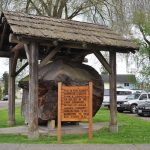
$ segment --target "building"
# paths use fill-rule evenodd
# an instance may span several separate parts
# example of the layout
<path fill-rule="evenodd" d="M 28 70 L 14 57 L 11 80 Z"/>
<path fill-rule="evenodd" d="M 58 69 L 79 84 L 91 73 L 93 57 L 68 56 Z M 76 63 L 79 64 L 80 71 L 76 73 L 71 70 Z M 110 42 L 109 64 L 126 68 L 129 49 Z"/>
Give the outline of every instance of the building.
<path fill-rule="evenodd" d="M 134 89 L 136 88 L 136 79 L 135 75 L 131 74 L 118 74 L 116 80 L 117 83 L 116 84 L 117 88 Z M 104 82 L 104 87 L 105 89 L 109 89 L 109 78 L 108 74 L 103 74 L 101 75 Z"/>

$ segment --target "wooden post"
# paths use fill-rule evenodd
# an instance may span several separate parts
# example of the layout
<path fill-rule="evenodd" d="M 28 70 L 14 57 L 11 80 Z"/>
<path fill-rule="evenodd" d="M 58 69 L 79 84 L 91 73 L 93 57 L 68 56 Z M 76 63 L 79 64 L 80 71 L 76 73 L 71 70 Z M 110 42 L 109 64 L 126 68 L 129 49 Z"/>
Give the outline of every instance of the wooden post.
<path fill-rule="evenodd" d="M 55 129 L 55 120 L 50 120 L 52 121 L 48 121 L 48 129 Z"/>
<path fill-rule="evenodd" d="M 15 77 L 12 73 L 13 58 L 12 55 L 9 59 L 9 86 L 8 93 L 9 97 L 8 100 L 9 98 L 8 105 L 8 122 L 9 126 L 13 126 L 15 123 Z"/>
<path fill-rule="evenodd" d="M 92 105 L 93 99 L 93 83 L 91 82 L 89 82 L 89 139 L 91 140 L 93 135 L 93 131 L 92 133 L 93 127 L 93 123 L 92 118 L 93 110 L 92 112 L 93 108 L 93 103 Z"/>
<path fill-rule="evenodd" d="M 29 106 L 28 104 L 29 110 L 29 118 L 28 137 L 32 139 L 35 139 L 39 137 L 38 124 L 38 47 L 37 43 L 33 42 L 26 47 L 27 48 L 29 49 L 26 52 L 30 53 L 26 55 L 30 56 L 29 57 Z"/>
<path fill-rule="evenodd" d="M 60 81 L 58 84 L 58 118 L 57 129 L 57 133 L 58 135 L 57 138 L 59 144 L 61 141 L 61 90 L 62 84 Z"/>
<path fill-rule="evenodd" d="M 107 61 L 101 53 L 100 51 L 93 50 L 94 54 L 97 58 L 99 61 L 108 72 L 109 73 L 111 74 L 111 68 Z"/>
<path fill-rule="evenodd" d="M 109 55 L 110 59 L 111 73 L 109 76 L 110 84 L 110 123 L 109 128 L 111 132 L 118 132 L 117 117 L 117 102 L 116 98 L 117 100 L 116 93 L 116 52 L 110 52 L 110 57 Z"/>

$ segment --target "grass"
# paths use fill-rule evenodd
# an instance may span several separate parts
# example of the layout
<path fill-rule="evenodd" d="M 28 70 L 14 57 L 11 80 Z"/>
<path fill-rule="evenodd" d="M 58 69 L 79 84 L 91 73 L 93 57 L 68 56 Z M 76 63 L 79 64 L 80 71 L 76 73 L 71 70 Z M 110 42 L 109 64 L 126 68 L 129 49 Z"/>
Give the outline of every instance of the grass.
<path fill-rule="evenodd" d="M 3 109 L 1 110 L 0 111 L 0 128 L 5 128 L 9 127 L 7 121 L 8 123 L 8 110 L 7 109 Z M 21 112 L 19 107 L 17 107 L 16 110 L 16 115 L 15 113 L 16 117 L 16 126 L 23 125 L 24 124 L 24 120 L 22 116 L 21 117 Z"/>
<path fill-rule="evenodd" d="M 102 144 L 100 143 L 107 144 L 139 144 L 150 143 L 150 137 L 149 133 L 150 129 L 150 122 L 142 120 L 142 119 L 134 117 L 119 113 L 118 116 L 119 128 L 119 132 L 117 133 L 110 133 L 108 129 L 109 128 L 104 128 L 98 131 L 93 133 L 93 137 L 92 141 L 88 141 L 88 137 L 86 134 L 80 135 L 63 135 L 62 142 L 62 143 L 67 144 L 72 144 L 91 143 Z M 37 140 L 29 140 L 26 136 L 16 135 L 0 135 L 0 143 L 27 143 L 48 144 L 53 143 L 53 144 L 57 143 L 57 138 L 55 137 L 41 137 Z M 96 122 L 108 122 L 109 120 L 109 111 L 105 109 L 101 109 L 94 118 L 93 121 Z M 7 127 L 7 120 L 6 115 L 7 111 L 5 110 L 0 110 L 0 117 L 2 114 L 2 118 L 0 118 L 0 128 L 5 127 Z M 17 108 L 17 114 L 16 112 L 17 118 L 17 125 L 19 125 L 23 124 L 23 119 L 20 117 L 19 108 Z"/>

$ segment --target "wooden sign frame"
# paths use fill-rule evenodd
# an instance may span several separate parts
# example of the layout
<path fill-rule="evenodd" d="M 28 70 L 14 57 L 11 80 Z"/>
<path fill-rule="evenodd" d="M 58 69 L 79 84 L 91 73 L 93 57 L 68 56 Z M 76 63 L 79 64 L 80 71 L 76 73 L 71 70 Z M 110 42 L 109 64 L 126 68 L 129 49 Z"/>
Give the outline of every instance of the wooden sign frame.
<path fill-rule="evenodd" d="M 57 135 L 57 139 L 60 144 L 62 135 L 61 126 L 61 122 L 64 121 L 83 121 L 87 120 L 89 123 L 88 136 L 91 141 L 93 134 L 93 132 L 92 134 L 93 122 L 92 118 L 93 110 L 92 111 L 93 103 L 93 83 L 91 82 L 89 82 L 89 85 L 83 86 L 63 86 L 61 82 L 58 82 L 58 118 Z M 65 114 L 61 114 L 63 113 L 62 108 L 64 109 L 62 105 L 62 97 L 63 99 L 65 95 L 63 91 L 64 89 L 66 90 L 70 88 L 75 89 L 81 90 L 80 89 L 88 90 L 85 92 L 87 93 L 88 91 L 88 95 L 86 95 L 86 102 L 88 103 L 87 107 L 88 105 L 88 113 L 86 117 L 87 118 L 79 119 L 81 118 L 76 119 L 78 118 L 69 118 L 68 120 L 62 117 Z"/>

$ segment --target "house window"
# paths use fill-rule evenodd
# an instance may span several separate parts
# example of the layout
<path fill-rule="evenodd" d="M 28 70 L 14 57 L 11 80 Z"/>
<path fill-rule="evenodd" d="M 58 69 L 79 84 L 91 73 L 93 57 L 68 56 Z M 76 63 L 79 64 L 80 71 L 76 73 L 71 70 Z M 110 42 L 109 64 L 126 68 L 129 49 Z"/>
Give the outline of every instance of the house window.
<path fill-rule="evenodd" d="M 124 83 L 125 88 L 126 87 L 129 86 L 129 83 Z"/>

